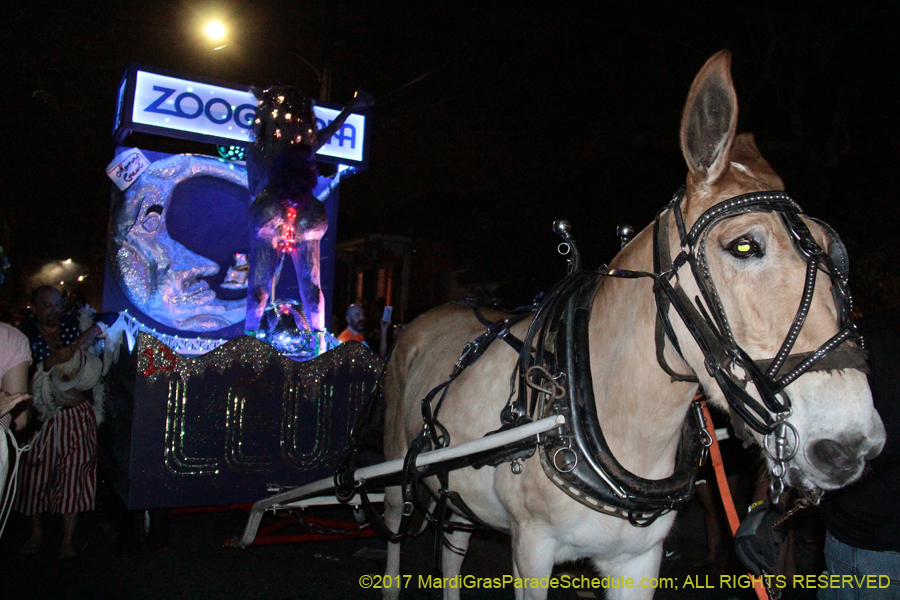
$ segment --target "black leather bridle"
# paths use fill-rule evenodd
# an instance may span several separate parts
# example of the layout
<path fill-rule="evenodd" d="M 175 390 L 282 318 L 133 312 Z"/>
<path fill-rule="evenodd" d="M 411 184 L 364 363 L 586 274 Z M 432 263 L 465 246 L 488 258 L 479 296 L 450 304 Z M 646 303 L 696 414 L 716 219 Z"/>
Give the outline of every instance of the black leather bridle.
<path fill-rule="evenodd" d="M 730 406 L 752 429 L 764 435 L 772 433 L 776 415 L 789 411 L 792 402 L 784 388 L 807 371 L 843 368 L 866 369 L 861 338 L 852 319 L 852 299 L 847 285 L 848 265 L 846 251 L 838 236 L 827 224 L 817 221 L 831 239 L 830 252 L 826 252 L 815 240 L 801 217 L 802 209 L 783 191 L 756 192 L 742 195 L 720 202 L 703 213 L 687 232 L 680 207 L 684 194 L 683 188 L 654 222 L 654 274 L 611 270 L 611 276 L 652 276 L 658 311 L 658 324 L 680 356 L 681 349 L 669 320 L 668 307 L 673 307 L 703 353 L 705 368 L 720 386 Z M 796 250 L 807 264 L 803 293 L 791 326 L 777 353 L 772 359 L 754 362 L 736 342 L 709 270 L 706 258 L 706 240 L 713 226 L 727 218 L 754 212 L 777 213 Z M 825 272 L 831 280 L 832 292 L 838 315 L 838 332 L 813 352 L 793 355 L 791 351 L 809 313 L 819 272 Z M 701 296 L 690 300 L 682 287 L 671 284 L 685 263 L 689 266 Z M 668 217 L 670 213 L 674 216 L 680 241 L 680 254 L 669 260 Z M 751 382 L 758 391 L 761 402 L 745 391 Z M 739 380 L 734 373 L 735 367 L 743 370 L 745 376 Z M 843 345 L 847 341 L 855 342 L 857 346 Z M 662 351 L 657 351 L 663 365 Z"/>

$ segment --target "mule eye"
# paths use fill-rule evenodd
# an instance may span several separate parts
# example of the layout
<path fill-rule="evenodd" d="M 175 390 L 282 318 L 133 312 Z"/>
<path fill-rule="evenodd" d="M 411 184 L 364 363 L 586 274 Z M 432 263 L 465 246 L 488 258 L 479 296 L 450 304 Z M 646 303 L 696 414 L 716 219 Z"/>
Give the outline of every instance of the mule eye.
<path fill-rule="evenodd" d="M 755 240 L 745 237 L 741 237 L 732 242 L 727 248 L 730 253 L 737 258 L 741 259 L 745 259 L 753 257 L 760 257 L 764 254 L 759 244 Z"/>

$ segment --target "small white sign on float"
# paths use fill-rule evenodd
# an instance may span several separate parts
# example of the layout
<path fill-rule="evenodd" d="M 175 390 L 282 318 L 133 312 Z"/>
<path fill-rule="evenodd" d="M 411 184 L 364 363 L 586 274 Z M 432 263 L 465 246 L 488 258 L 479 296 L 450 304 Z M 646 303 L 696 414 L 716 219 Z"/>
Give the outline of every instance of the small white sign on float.
<path fill-rule="evenodd" d="M 138 149 L 130 149 L 116 156 L 111 163 L 107 166 L 106 171 L 109 177 L 121 191 L 125 190 L 137 180 L 141 174 L 149 168 L 150 162 L 144 154 Z"/>

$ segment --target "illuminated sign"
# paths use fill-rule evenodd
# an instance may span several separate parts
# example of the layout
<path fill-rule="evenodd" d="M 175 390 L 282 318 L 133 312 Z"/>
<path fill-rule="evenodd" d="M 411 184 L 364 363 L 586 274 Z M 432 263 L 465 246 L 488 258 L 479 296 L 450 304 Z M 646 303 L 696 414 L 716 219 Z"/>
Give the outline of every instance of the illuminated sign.
<path fill-rule="evenodd" d="M 116 138 L 119 143 L 130 130 L 227 145 L 246 145 L 251 143 L 250 135 L 258 100 L 248 88 L 195 81 L 175 76 L 132 67 L 123 81 L 126 99 L 122 103 L 121 89 L 116 121 Z M 351 114 L 340 129 L 317 153 L 318 159 L 360 166 L 365 162 L 366 137 L 366 117 L 361 114 Z M 337 109 L 316 105 L 314 109 L 318 130 L 326 127 L 340 113 Z"/>
<path fill-rule="evenodd" d="M 249 92 L 194 82 L 137 70 L 132 113 L 132 122 L 241 141 L 249 143 L 249 129 L 252 125 L 257 103 L 254 95 Z"/>

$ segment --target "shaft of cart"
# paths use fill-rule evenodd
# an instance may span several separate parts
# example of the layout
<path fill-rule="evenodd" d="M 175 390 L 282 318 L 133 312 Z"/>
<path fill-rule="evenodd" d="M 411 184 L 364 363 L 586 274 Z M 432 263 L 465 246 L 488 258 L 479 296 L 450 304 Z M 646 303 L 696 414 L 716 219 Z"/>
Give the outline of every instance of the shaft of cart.
<path fill-rule="evenodd" d="M 478 439 L 420 454 L 416 460 L 416 467 L 425 467 L 502 447 L 557 428 L 566 423 L 563 415 L 554 415 L 528 424 L 491 434 Z M 242 536 L 233 538 L 231 542 L 232 547 L 246 548 L 253 543 L 263 515 L 267 511 L 287 508 L 288 504 L 335 490 L 335 478 L 331 477 L 285 491 L 255 503 L 252 507 Z M 356 470 L 353 475 L 354 482 L 371 482 L 376 479 L 399 474 L 403 471 L 404 457 Z"/>

